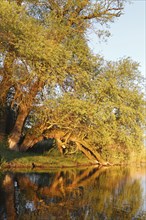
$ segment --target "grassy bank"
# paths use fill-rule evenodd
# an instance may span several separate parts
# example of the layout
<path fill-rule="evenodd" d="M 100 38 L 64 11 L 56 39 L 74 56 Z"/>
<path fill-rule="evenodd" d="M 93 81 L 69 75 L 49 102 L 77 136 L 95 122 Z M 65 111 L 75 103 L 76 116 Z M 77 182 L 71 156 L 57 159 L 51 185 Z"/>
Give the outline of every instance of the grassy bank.
<path fill-rule="evenodd" d="M 77 152 L 76 154 L 70 155 L 61 155 L 57 148 L 53 148 L 48 151 L 43 153 L 29 152 L 17 152 L 9 150 L 6 144 L 4 143 L 0 143 L 0 169 L 11 168 L 9 169 L 22 168 L 36 168 L 45 169 L 61 167 L 77 167 L 82 166 L 93 165 L 93 162 L 87 159 L 81 152 Z M 142 164 L 146 164 L 146 149 L 144 149 L 139 155 L 133 154 L 128 159 L 124 159 L 121 157 L 117 157 L 115 158 L 113 154 L 112 157 L 112 161 L 109 161 L 115 164 L 128 165 L 133 164 L 131 165 Z"/>
<path fill-rule="evenodd" d="M 78 152 L 76 155 L 65 156 L 61 155 L 59 151 L 53 147 L 50 151 L 42 153 L 28 152 L 17 152 L 9 150 L 5 143 L 0 143 L 0 167 L 1 169 L 6 168 L 32 168 L 36 167 L 44 169 L 42 168 L 67 167 L 77 166 L 86 165 L 92 165 L 91 161 L 86 158 L 83 154 Z"/>

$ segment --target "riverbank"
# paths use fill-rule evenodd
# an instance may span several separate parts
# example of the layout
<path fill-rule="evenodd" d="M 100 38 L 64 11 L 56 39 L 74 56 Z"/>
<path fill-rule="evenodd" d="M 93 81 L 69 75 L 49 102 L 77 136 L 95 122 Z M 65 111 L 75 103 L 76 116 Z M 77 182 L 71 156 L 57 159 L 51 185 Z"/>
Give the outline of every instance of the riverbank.
<path fill-rule="evenodd" d="M 75 155 L 61 155 L 59 151 L 53 147 L 50 151 L 42 153 L 28 152 L 17 152 L 9 150 L 5 145 L 1 143 L 0 146 L 0 168 L 3 169 L 27 168 L 30 169 L 38 168 L 43 169 L 53 168 L 62 167 L 72 167 L 87 166 L 96 164 L 89 160 L 81 153 L 80 152 Z"/>
<path fill-rule="evenodd" d="M 85 166 L 90 166 L 97 165 L 96 160 L 95 162 L 90 160 L 86 157 L 80 152 L 79 152 L 74 155 L 61 155 L 59 151 L 57 149 L 53 148 L 52 149 L 48 151 L 43 153 L 29 152 L 18 152 L 12 151 L 7 148 L 5 144 L 1 143 L 0 144 L 0 169 L 41 169 L 64 168 L 78 167 Z M 146 164 L 146 154 L 143 158 L 138 161 L 120 161 L 116 160 L 113 164 L 123 166 L 137 163 L 138 165 L 145 164 Z"/>

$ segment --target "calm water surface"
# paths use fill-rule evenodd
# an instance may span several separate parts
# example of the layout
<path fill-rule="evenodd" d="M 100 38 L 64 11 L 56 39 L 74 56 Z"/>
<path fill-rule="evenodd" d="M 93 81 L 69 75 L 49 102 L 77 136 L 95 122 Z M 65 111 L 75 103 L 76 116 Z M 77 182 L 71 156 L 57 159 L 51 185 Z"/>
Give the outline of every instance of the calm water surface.
<path fill-rule="evenodd" d="M 73 169 L 65 170 L 53 170 L 40 173 L 33 170 L 33 172 L 14 172 L 8 171 L 0 173 L 0 220 L 16 220 L 14 219 L 26 220 L 73 220 L 146 220 L 146 171 L 145 167 L 141 168 L 104 168 L 100 169 L 91 167 L 78 170 Z"/>

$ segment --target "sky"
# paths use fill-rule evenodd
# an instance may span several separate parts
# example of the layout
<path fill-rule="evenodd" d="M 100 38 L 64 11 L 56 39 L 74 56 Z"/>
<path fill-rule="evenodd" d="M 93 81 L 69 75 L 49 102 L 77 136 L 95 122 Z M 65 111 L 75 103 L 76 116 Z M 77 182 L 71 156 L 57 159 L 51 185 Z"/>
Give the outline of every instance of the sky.
<path fill-rule="evenodd" d="M 107 43 L 102 41 L 100 43 L 98 39 L 93 33 L 90 37 L 90 42 L 89 44 L 93 52 L 99 54 L 99 53 L 103 55 L 106 60 L 111 60 L 115 61 L 121 58 L 126 57 L 130 57 L 133 59 L 132 60 L 136 61 L 141 64 L 139 69 L 142 74 L 146 77 L 145 73 L 146 61 L 145 63 L 146 57 L 146 0 L 132 0 L 130 4 L 128 3 L 127 2 L 124 11 L 124 13 L 120 18 L 116 19 L 114 23 L 110 24 L 110 28 L 111 36 L 107 39 Z"/>

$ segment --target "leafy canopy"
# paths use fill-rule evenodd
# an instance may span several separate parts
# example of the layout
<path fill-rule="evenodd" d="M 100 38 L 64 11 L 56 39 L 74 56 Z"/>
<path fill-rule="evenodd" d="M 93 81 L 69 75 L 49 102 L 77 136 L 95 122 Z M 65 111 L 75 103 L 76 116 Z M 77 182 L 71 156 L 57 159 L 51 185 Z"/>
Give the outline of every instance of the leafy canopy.
<path fill-rule="evenodd" d="M 106 62 L 102 57 L 93 55 L 88 45 L 87 35 L 87 31 L 94 27 L 99 35 L 104 33 L 102 27 L 113 21 L 122 14 L 125 1 L 121 0 L 103 0 L 99 1 L 81 0 L 53 0 L 0 0 L 0 52 L 1 56 L 0 83 L 1 88 L 0 101 L 5 105 L 15 112 L 16 120 L 11 136 L 12 142 L 16 145 L 24 145 L 28 137 L 47 137 L 53 132 L 59 132 L 59 139 L 65 141 L 66 148 L 72 148 L 73 144 L 71 142 L 78 139 L 78 142 L 87 143 L 86 148 L 94 148 L 105 157 L 110 157 L 112 151 L 119 153 L 128 154 L 132 150 L 140 149 L 143 142 L 143 127 L 145 123 L 145 117 L 144 112 L 145 104 L 143 95 L 140 88 L 141 79 L 138 69 L 138 64 L 129 58 L 122 59 L 116 62 Z M 28 124 L 32 125 L 28 129 Z M 23 117 L 19 117 L 22 113 Z"/>

